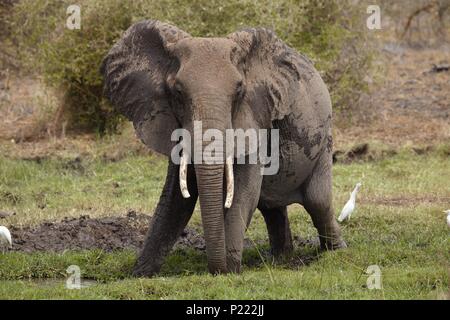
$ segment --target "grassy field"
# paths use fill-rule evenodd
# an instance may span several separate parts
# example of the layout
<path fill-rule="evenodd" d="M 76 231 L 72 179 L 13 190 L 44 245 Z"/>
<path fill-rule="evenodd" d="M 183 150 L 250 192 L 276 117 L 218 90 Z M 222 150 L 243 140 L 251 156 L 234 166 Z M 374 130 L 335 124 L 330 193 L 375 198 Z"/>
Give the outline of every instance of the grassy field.
<path fill-rule="evenodd" d="M 338 213 L 356 182 L 362 181 L 363 186 L 358 197 L 358 207 L 350 222 L 343 225 L 343 234 L 350 248 L 341 251 L 320 253 L 312 246 L 297 247 L 293 256 L 280 261 L 272 261 L 268 253 L 267 231 L 261 215 L 256 212 L 246 236 L 259 245 L 245 251 L 243 274 L 212 276 L 207 273 L 205 253 L 193 250 L 176 250 L 169 256 L 159 277 L 151 279 L 136 279 L 130 276 L 136 253 L 129 251 L 105 252 L 98 250 L 76 252 L 68 251 L 59 254 L 46 252 L 28 254 L 19 252 L 0 253 L 0 299 L 29 298 L 59 299 L 63 298 L 88 299 L 255 299 L 342 299 L 448 299 L 449 285 L 449 231 L 442 211 L 450 206 L 450 166 L 448 158 L 448 146 L 443 146 L 419 156 L 409 148 L 400 149 L 396 154 L 375 160 L 334 165 L 334 203 Z M 165 175 L 165 160 L 157 156 L 131 155 L 115 161 L 94 155 L 80 156 L 68 155 L 26 159 L 4 154 L 0 157 L 0 209 L 8 211 L 17 211 L 16 215 L 1 223 L 14 226 L 37 224 L 47 220 L 59 220 L 67 216 L 87 214 L 91 216 L 122 215 L 130 209 L 151 214 L 156 205 Z M 309 217 L 301 206 L 295 205 L 288 208 L 293 235 L 313 239 L 317 235 Z M 92 286 L 78 290 L 70 290 L 65 288 L 66 268 L 73 264 L 80 266 L 83 278 L 96 281 Z M 369 265 L 378 265 L 382 273 L 382 289 L 369 290 L 366 285 L 368 276 L 365 272 Z M 201 231 L 199 212 L 197 208 L 190 225 Z"/>

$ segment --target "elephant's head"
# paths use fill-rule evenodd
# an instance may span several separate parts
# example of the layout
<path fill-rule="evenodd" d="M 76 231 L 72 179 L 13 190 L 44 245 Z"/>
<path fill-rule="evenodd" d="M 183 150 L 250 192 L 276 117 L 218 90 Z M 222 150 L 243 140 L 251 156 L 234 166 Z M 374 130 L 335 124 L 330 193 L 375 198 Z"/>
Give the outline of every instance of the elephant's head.
<path fill-rule="evenodd" d="M 102 70 L 105 80 L 105 94 L 120 111 L 133 122 L 138 136 L 149 148 L 169 156 L 176 142 L 171 141 L 171 133 L 178 128 L 185 128 L 192 133 L 194 121 L 202 121 L 202 131 L 213 128 L 223 131 L 227 129 L 270 128 L 273 120 L 282 118 L 296 101 L 298 94 L 299 65 L 304 62 L 268 29 L 249 29 L 234 33 L 225 38 L 195 38 L 175 27 L 158 21 L 149 20 L 134 24 L 112 48 L 103 62 Z M 207 247 L 208 263 L 211 272 L 226 272 L 224 220 L 225 207 L 231 206 L 233 191 L 233 167 L 229 160 L 224 164 L 194 164 L 200 200 L 202 219 Z M 180 166 L 180 185 L 185 197 L 190 196 L 186 187 L 186 168 L 189 154 L 183 153 Z M 226 176 L 227 187 L 224 186 L 224 172 Z"/>

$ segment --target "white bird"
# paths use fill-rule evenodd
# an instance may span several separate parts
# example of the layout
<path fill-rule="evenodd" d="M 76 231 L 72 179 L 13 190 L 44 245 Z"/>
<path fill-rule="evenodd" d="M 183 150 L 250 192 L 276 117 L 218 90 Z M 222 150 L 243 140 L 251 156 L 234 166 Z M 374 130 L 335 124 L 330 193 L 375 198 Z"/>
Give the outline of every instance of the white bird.
<path fill-rule="evenodd" d="M 339 222 L 343 222 L 345 220 L 350 220 L 351 215 L 355 208 L 356 204 L 356 195 L 358 191 L 362 184 L 359 181 L 350 195 L 350 198 L 344 206 L 338 219 Z"/>
<path fill-rule="evenodd" d="M 2 226 L 0 226 L 0 248 L 2 248 L 2 252 L 4 253 L 5 252 L 5 248 L 9 247 L 10 249 L 12 246 L 12 240 L 10 232 L 6 227 Z"/>
<path fill-rule="evenodd" d="M 442 211 L 447 214 L 447 219 L 446 217 L 447 223 L 447 224 L 450 228 L 450 210 L 444 210 L 446 211 Z"/>

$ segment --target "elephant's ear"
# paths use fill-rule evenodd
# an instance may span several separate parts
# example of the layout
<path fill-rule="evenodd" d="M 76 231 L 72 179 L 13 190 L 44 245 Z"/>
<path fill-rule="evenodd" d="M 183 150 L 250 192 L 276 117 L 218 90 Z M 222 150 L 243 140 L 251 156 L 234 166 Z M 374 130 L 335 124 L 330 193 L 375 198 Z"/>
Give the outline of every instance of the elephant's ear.
<path fill-rule="evenodd" d="M 169 156 L 174 143 L 169 140 L 173 130 L 179 127 L 178 123 L 170 107 L 165 85 L 167 73 L 172 64 L 168 49 L 170 45 L 183 38 L 190 37 L 187 33 L 171 25 L 153 20 L 146 20 L 132 25 L 112 48 L 104 59 L 101 69 L 104 79 L 104 94 L 120 112 L 133 122 L 138 137 L 149 147 L 155 151 Z"/>
<path fill-rule="evenodd" d="M 238 48 L 232 55 L 232 60 L 242 68 L 246 82 L 246 91 L 245 102 L 253 109 L 252 113 L 257 117 L 256 121 L 265 127 L 270 126 L 272 121 L 282 119 L 286 115 L 292 112 L 291 107 L 295 105 L 301 97 L 303 88 L 299 88 L 300 84 L 301 70 L 310 70 L 312 64 L 308 59 L 295 51 L 278 38 L 273 31 L 263 28 L 249 28 L 231 34 L 227 37 L 238 44 Z M 235 123 L 244 122 L 250 112 L 243 110 L 234 117 Z M 265 118 L 261 118 L 264 111 L 254 109 L 264 106 L 269 110 L 264 110 Z M 304 65 L 310 65 L 304 69 Z"/>

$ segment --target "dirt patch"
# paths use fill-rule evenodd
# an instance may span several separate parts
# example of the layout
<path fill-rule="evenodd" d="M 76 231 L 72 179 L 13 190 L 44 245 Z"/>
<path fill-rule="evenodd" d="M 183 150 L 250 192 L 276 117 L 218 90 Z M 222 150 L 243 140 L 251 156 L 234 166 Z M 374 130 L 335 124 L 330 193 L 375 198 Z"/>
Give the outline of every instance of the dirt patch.
<path fill-rule="evenodd" d="M 129 211 L 126 216 L 120 217 L 91 218 L 87 216 L 82 216 L 78 218 L 65 218 L 59 222 L 45 222 L 35 227 L 10 227 L 13 239 L 13 251 L 28 252 L 28 253 L 41 251 L 62 252 L 66 250 L 82 250 L 101 249 L 107 251 L 130 249 L 136 251 L 142 248 L 151 218 L 149 215 Z M 205 241 L 203 235 L 191 227 L 186 227 L 176 243 L 173 249 L 184 249 L 188 248 L 205 251 Z M 319 246 L 318 238 L 306 239 L 296 236 L 293 240 L 296 246 Z M 251 248 L 255 246 L 268 245 L 268 240 L 253 241 L 247 238 L 244 241 L 244 248 Z"/>
<path fill-rule="evenodd" d="M 106 251 L 110 251 L 124 249 L 138 250 L 142 247 L 148 228 L 151 218 L 149 215 L 142 214 L 131 211 L 124 217 L 107 217 L 96 219 L 86 216 L 82 216 L 78 218 L 65 218 L 59 222 L 46 222 L 38 226 L 20 228 L 12 226 L 10 229 L 13 236 L 13 250 L 25 252 L 47 251 L 60 252 L 67 250 L 78 250 L 101 249 Z M 176 243 L 175 247 L 179 248 L 188 247 L 200 250 L 205 250 L 205 243 L 202 235 L 191 228 L 186 228 L 181 236 Z"/>
<path fill-rule="evenodd" d="M 354 114 L 350 117 L 346 114 L 336 117 L 334 129 L 334 140 L 337 147 L 350 143 L 357 143 L 362 140 L 377 140 L 389 145 L 400 146 L 407 144 L 422 145 L 434 145 L 448 142 L 450 137 L 450 130 L 448 124 L 450 116 L 450 71 L 445 71 L 450 61 L 450 45 L 446 44 L 436 48 L 414 48 L 410 46 L 387 42 L 389 43 L 380 43 L 380 50 L 376 64 L 383 76 L 370 79 L 369 84 L 370 91 L 358 110 L 354 110 Z"/>

